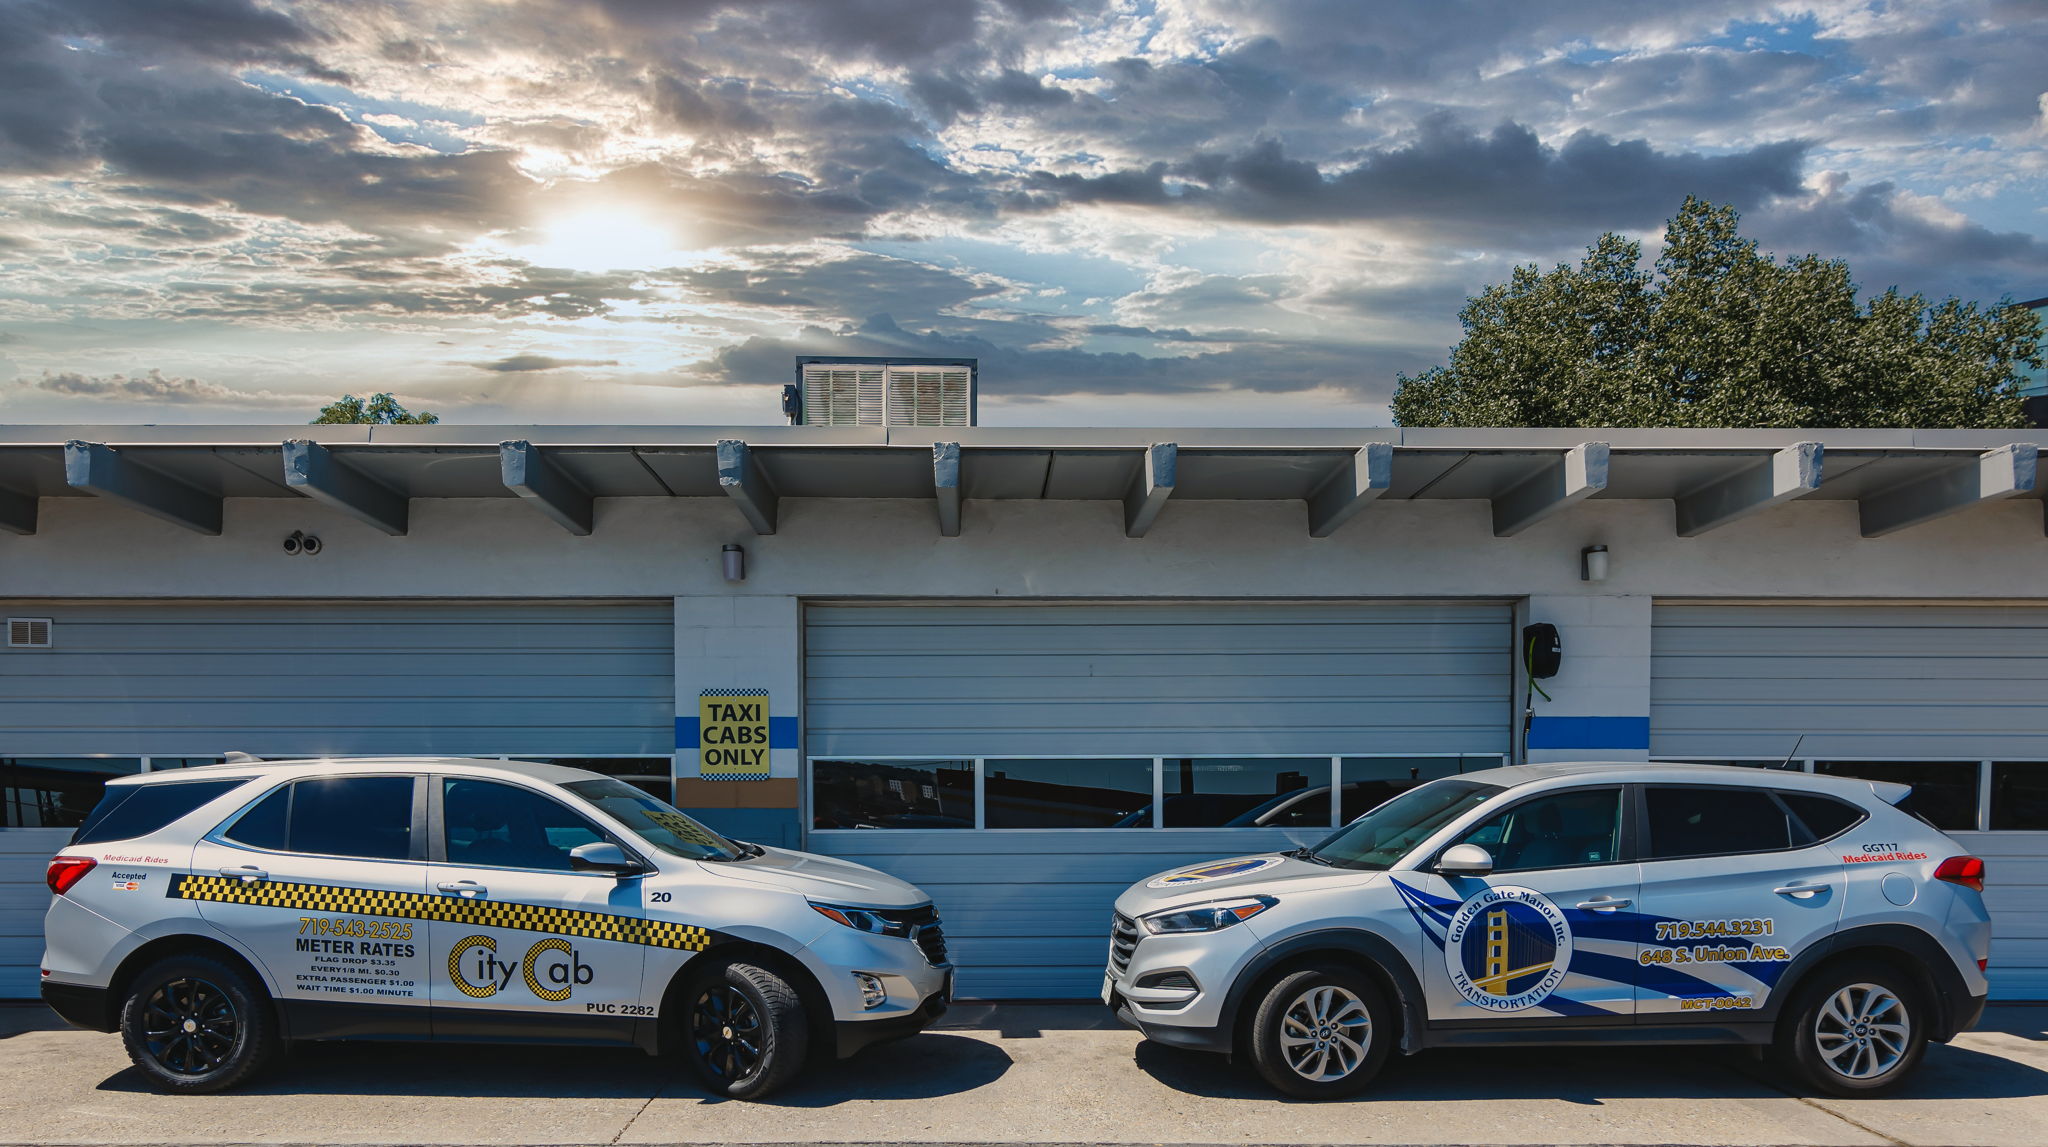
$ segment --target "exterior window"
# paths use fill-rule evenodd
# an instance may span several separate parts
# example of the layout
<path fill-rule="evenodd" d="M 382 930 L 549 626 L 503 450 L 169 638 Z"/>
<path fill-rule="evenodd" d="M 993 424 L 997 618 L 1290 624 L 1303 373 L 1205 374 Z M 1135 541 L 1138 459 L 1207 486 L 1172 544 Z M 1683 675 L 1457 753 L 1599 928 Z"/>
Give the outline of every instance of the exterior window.
<path fill-rule="evenodd" d="M 1618 787 L 1570 791 L 1536 797 L 1508 809 L 1471 830 L 1459 842 L 1483 847 L 1493 856 L 1495 873 L 1502 873 L 1614 862 L 1618 855 L 1621 805 Z"/>
<path fill-rule="evenodd" d="M 519 757 L 514 760 L 553 764 L 564 767 L 581 769 L 622 780 L 666 803 L 674 802 L 673 760 L 669 757 L 619 758 Z"/>
<path fill-rule="evenodd" d="M 1976 830 L 1980 766 L 1978 762 L 1917 762 L 1817 761 L 1814 770 L 1824 774 L 1909 784 L 1914 791 L 1898 806 L 1943 830 Z"/>
<path fill-rule="evenodd" d="M 1646 859 L 1665 859 L 1777 851 L 1789 848 L 1793 842 L 1793 830 L 1788 815 L 1767 790 L 1652 786 L 1645 791 L 1649 835 Z"/>
<path fill-rule="evenodd" d="M 1339 802 L 1339 823 L 1347 823 L 1397 795 L 1432 779 L 1500 766 L 1499 757 L 1364 758 L 1348 757 L 1341 761 Z"/>
<path fill-rule="evenodd" d="M 224 763 L 223 759 L 218 757 L 172 757 L 152 756 L 149 761 L 151 771 L 157 771 L 171 769 L 209 766 Z"/>
<path fill-rule="evenodd" d="M 107 798 L 93 812 L 71 841 L 77 845 L 132 839 L 154 833 L 203 805 L 247 783 L 250 778 L 110 787 Z"/>
<path fill-rule="evenodd" d="M 1809 843 L 1828 840 L 1864 819 L 1866 815 L 1862 809 L 1833 798 L 1806 793 L 1778 791 L 1776 795 L 1793 811 L 1808 831 L 1801 841 Z"/>
<path fill-rule="evenodd" d="M 1307 823 L 1329 826 L 1329 757 L 1309 758 L 1168 758 L 1164 763 L 1164 827 L 1272 827 L 1298 823 L 1296 816 L 1311 817 Z"/>
<path fill-rule="evenodd" d="M 563 872 L 575 871 L 568 854 L 577 846 L 609 839 L 586 819 L 557 802 L 514 785 L 463 778 L 443 778 L 443 815 L 445 854 L 448 864 L 504 867 Z"/>
<path fill-rule="evenodd" d="M 237 842 L 273 850 L 370 859 L 410 859 L 412 852 L 414 781 L 412 777 L 343 777 L 298 781 L 276 791 L 245 813 L 224 835 Z"/>
<path fill-rule="evenodd" d="M 107 779 L 141 772 L 140 758 L 54 758 L 0 757 L 0 828 L 78 828 L 101 800 Z"/>
<path fill-rule="evenodd" d="M 975 824 L 973 760 L 890 761 L 822 760 L 813 762 L 814 829 L 904 828 L 921 829 L 973 828 Z"/>
<path fill-rule="evenodd" d="M 1151 827 L 1153 760 L 1143 759 L 1034 760 L 990 759 L 983 762 L 983 793 L 986 828 L 1058 828 Z"/>
<path fill-rule="evenodd" d="M 2048 762 L 1994 762 L 1992 766 L 1990 828 L 1994 830 L 2048 830 Z"/>

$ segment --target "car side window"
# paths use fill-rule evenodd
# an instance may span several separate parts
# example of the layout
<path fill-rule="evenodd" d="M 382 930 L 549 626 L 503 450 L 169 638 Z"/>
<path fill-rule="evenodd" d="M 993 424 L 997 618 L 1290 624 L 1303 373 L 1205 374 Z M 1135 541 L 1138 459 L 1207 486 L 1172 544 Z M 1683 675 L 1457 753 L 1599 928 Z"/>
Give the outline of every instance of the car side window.
<path fill-rule="evenodd" d="M 1813 794 L 1780 791 L 1776 794 L 1796 814 L 1810 834 L 1809 840 L 1816 842 L 1831 839 L 1864 819 L 1867 815 L 1864 810 L 1830 797 Z"/>
<path fill-rule="evenodd" d="M 413 857 L 414 778 L 402 776 L 354 776 L 302 780 L 280 787 L 241 815 L 222 835 L 229 840 L 263 849 L 366 859 L 403 860 Z"/>
<path fill-rule="evenodd" d="M 1615 862 L 1619 856 L 1621 821 L 1621 791 L 1618 787 L 1571 790 L 1537 797 L 1510 807 L 1467 832 L 1458 842 L 1485 848 L 1493 858 L 1495 874 Z"/>
<path fill-rule="evenodd" d="M 443 778 L 442 809 L 445 855 L 449 864 L 506 867 L 565 872 L 574 871 L 569 852 L 577 846 L 610 839 L 590 822 L 564 805 L 519 786 L 467 778 Z"/>
<path fill-rule="evenodd" d="M 1666 859 L 1779 851 L 1793 846 L 1796 829 L 1787 810 L 1765 789 L 1650 786 L 1645 792 L 1648 838 L 1644 859 Z"/>

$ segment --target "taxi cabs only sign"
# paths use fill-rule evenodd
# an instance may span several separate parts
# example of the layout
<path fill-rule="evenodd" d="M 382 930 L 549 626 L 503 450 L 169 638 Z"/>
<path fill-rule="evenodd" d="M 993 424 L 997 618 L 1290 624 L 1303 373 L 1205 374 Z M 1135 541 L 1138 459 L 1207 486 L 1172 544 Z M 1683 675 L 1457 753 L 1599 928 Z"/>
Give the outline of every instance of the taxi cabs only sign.
<path fill-rule="evenodd" d="M 765 689 L 705 689 L 699 697 L 700 776 L 707 779 L 767 779 L 770 771 L 769 695 Z"/>

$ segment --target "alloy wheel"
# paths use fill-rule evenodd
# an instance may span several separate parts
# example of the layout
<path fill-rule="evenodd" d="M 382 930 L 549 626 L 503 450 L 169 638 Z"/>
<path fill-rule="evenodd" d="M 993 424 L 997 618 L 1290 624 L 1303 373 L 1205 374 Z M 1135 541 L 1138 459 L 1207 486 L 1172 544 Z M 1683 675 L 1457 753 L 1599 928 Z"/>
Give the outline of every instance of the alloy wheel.
<path fill-rule="evenodd" d="M 1330 1082 L 1348 1077 L 1364 1063 L 1372 1036 L 1370 1016 L 1362 1000 L 1349 990 L 1332 984 L 1309 989 L 1290 1003 L 1281 1016 L 1280 1048 L 1289 1067 L 1303 1078 L 1318 1082 Z"/>
<path fill-rule="evenodd" d="M 752 1075 L 762 1058 L 764 1038 L 759 1012 L 740 990 L 727 984 L 707 988 L 697 999 L 692 1016 L 692 1033 L 699 1056 L 721 1078 L 736 1081 Z"/>
<path fill-rule="evenodd" d="M 1822 1005 L 1816 1016 L 1813 1033 L 1820 1058 L 1831 1070 L 1845 1078 L 1863 1080 L 1883 1075 L 1904 1059 L 1909 1048 L 1910 1024 L 1904 1004 L 1892 990 L 1870 983 L 1856 983 L 1839 989 Z"/>
<path fill-rule="evenodd" d="M 151 994 L 144 1006 L 143 1043 L 152 1059 L 169 1072 L 194 1076 L 205 1075 L 220 1069 L 235 1052 L 241 1033 L 240 1017 L 232 999 L 216 985 L 202 979 L 180 978 L 163 983 Z"/>

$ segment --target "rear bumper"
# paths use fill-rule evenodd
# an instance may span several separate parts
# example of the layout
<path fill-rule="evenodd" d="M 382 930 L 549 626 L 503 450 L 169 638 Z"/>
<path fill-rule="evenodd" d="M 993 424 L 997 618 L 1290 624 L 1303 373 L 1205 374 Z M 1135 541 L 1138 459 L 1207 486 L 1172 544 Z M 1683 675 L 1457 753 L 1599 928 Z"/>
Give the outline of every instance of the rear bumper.
<path fill-rule="evenodd" d="M 105 988 L 45 981 L 41 985 L 40 991 L 43 1002 L 72 1026 L 100 1032 L 112 1032 L 119 1026 L 111 993 Z"/>
<path fill-rule="evenodd" d="M 1957 1005 L 1949 1016 L 1950 1030 L 1945 1033 L 1936 1033 L 1934 1037 L 1938 1042 L 1947 1042 L 1956 1035 L 1972 1030 L 1981 1019 L 1988 1001 L 1988 994 L 1966 997 Z"/>
<path fill-rule="evenodd" d="M 916 1035 L 941 1018 L 948 1009 L 948 995 L 942 991 L 926 999 L 922 1005 L 912 1012 L 873 1020 L 835 1020 L 836 1056 L 842 1059 L 849 1057 L 870 1046 Z"/>

